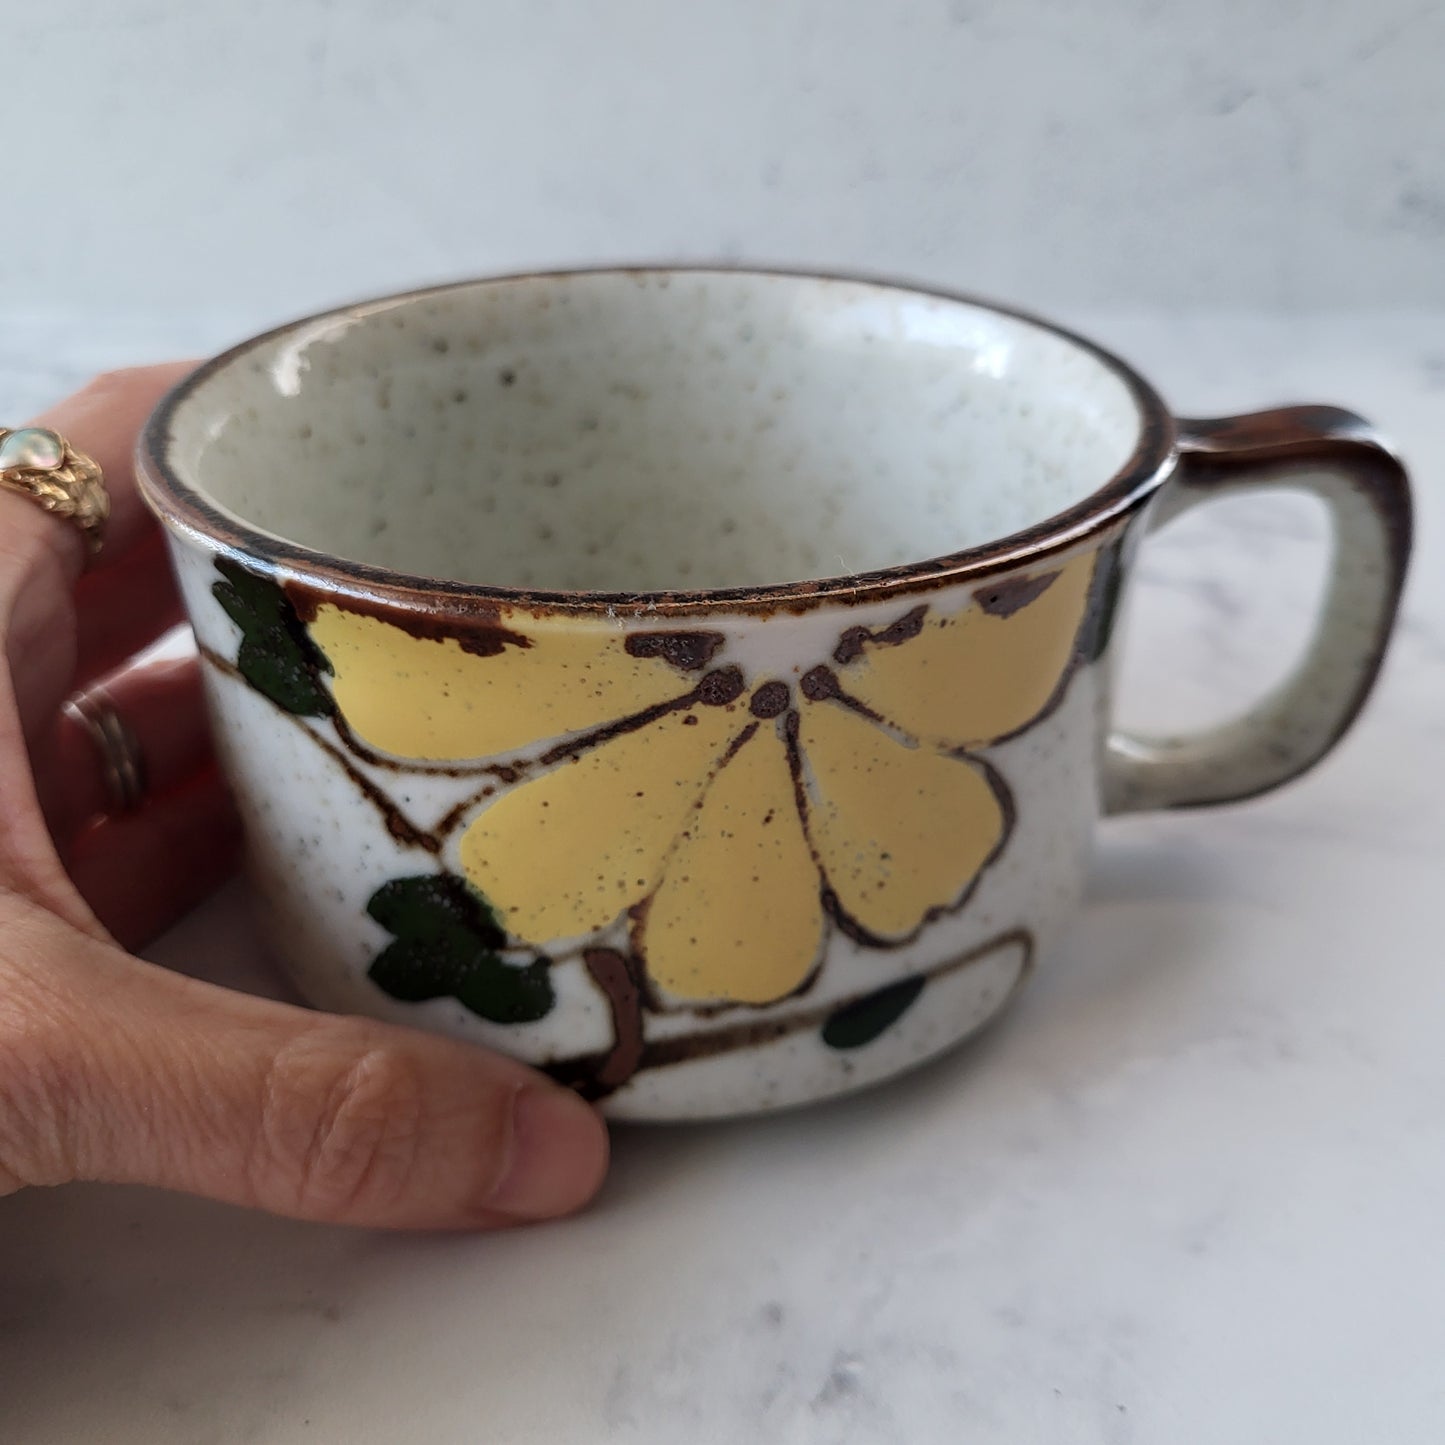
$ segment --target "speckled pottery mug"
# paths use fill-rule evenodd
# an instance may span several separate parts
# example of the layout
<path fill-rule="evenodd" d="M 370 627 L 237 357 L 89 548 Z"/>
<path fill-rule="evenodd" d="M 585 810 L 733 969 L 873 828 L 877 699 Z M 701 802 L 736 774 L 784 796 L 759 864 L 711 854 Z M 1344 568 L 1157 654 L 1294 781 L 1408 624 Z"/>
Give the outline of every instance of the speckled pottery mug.
<path fill-rule="evenodd" d="M 1350 723 L 1374 679 L 1396 611 L 1410 537 L 1404 471 L 1356 416 L 1318 407 L 1180 423 L 1127 365 L 1061 329 L 972 300 L 859 280 L 725 270 L 615 270 L 471 282 L 349 307 L 259 336 L 202 367 L 159 407 L 139 449 L 142 487 L 163 520 L 203 658 L 220 752 L 246 819 L 253 876 L 271 937 L 303 993 L 318 1005 L 420 1025 L 505 1050 L 574 1085 L 618 1117 L 669 1119 L 740 1113 L 819 1099 L 893 1075 L 965 1038 L 1005 1006 L 1074 909 L 1099 813 L 1225 802 L 1271 789 L 1321 758 Z M 1337 541 L 1316 637 L 1299 669 L 1247 718 L 1191 737 L 1146 740 L 1110 730 L 1112 623 L 1140 541 L 1162 518 L 1235 488 L 1307 487 L 1331 509 Z"/>

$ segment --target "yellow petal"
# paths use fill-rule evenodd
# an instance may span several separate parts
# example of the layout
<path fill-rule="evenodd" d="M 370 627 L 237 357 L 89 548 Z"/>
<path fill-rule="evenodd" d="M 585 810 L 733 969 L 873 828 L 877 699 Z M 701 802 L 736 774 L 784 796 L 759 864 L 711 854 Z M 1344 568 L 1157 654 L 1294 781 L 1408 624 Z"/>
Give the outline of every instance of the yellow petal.
<path fill-rule="evenodd" d="M 604 623 L 528 624 L 525 628 L 478 628 L 482 642 L 495 650 L 486 655 L 464 649 L 457 639 L 417 637 L 389 622 L 329 605 L 320 606 L 309 632 L 335 668 L 331 689 L 344 719 L 364 742 L 394 756 L 426 760 L 455 760 L 491 756 L 614 720 L 691 691 L 703 664 L 681 650 L 691 672 L 669 664 L 667 651 L 654 646 L 639 657 L 628 652 L 629 635 Z M 635 651 L 639 639 L 688 636 L 705 639 L 716 634 L 639 634 L 631 634 Z"/>
<path fill-rule="evenodd" d="M 912 935 L 932 909 L 946 908 L 958 902 L 1001 841 L 1007 825 L 1001 802 L 983 771 L 970 761 L 945 756 L 926 744 L 910 748 L 839 702 L 810 702 L 801 708 L 799 740 L 805 757 L 809 799 L 808 834 L 842 910 L 871 934 L 894 940 Z"/>
<path fill-rule="evenodd" d="M 913 736 L 947 746 L 978 745 L 1011 733 L 1035 718 L 1053 696 L 1067 668 L 1086 609 L 1094 561 L 1092 552 L 1068 562 L 1041 594 L 1009 615 L 992 615 L 976 601 L 956 613 L 942 614 L 930 605 L 917 635 L 893 644 L 860 638 L 840 647 L 837 674 L 843 689 Z"/>
<path fill-rule="evenodd" d="M 773 726 L 765 724 L 719 771 L 666 866 L 662 885 L 648 907 L 639 935 L 639 948 L 650 977 L 674 998 L 763 1004 L 788 995 L 804 981 L 817 963 L 824 925 L 818 874 L 799 820 L 786 752 Z"/>
<path fill-rule="evenodd" d="M 635 731 L 611 738 L 539 777 L 515 787 L 482 812 L 460 840 L 459 853 L 464 872 L 494 906 L 511 934 L 535 945 L 578 936 L 606 926 L 656 887 L 665 857 L 703 791 L 716 760 L 744 725 L 745 702 L 669 714 Z"/>

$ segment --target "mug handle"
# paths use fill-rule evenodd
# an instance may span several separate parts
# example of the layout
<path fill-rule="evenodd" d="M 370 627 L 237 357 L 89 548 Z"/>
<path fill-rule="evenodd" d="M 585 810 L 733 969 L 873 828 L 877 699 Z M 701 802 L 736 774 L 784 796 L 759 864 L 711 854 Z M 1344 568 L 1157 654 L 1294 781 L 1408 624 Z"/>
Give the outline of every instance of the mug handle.
<path fill-rule="evenodd" d="M 1102 805 L 1108 814 L 1219 804 L 1246 799 L 1284 784 L 1313 766 L 1343 737 L 1368 696 L 1381 664 L 1398 608 L 1411 543 L 1412 511 L 1408 479 L 1403 465 L 1363 419 L 1345 410 L 1324 406 L 1293 406 L 1233 417 L 1178 421 L 1180 461 L 1159 499 L 1153 525 L 1158 526 L 1210 499 L 1270 487 L 1296 488 L 1319 496 L 1330 512 L 1333 534 L 1331 574 L 1314 634 L 1300 666 L 1246 715 L 1217 727 L 1184 736 L 1143 737 L 1116 730 L 1107 741 Z"/>

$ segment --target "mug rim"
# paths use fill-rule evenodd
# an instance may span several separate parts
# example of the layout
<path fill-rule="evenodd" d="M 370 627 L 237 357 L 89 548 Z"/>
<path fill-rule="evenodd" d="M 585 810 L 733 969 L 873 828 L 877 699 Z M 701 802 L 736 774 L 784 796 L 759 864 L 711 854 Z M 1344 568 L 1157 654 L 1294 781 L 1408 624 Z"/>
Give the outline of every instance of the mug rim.
<path fill-rule="evenodd" d="M 1058 555 L 1091 538 L 1143 506 L 1165 480 L 1175 460 L 1178 428 L 1160 396 L 1135 368 L 1092 340 L 1031 312 L 973 294 L 860 272 L 748 265 L 639 263 L 574 267 L 471 277 L 374 296 L 310 313 L 248 337 L 202 363 L 163 397 L 140 432 L 135 451 L 136 484 L 148 506 L 173 530 L 267 574 L 282 573 L 340 598 L 434 616 L 441 611 L 494 615 L 499 610 L 626 616 L 671 616 L 721 611 L 803 610 L 842 596 L 878 600 L 927 592 Z M 913 562 L 858 573 L 751 586 L 627 592 L 519 588 L 457 582 L 354 561 L 280 537 L 225 512 L 179 474 L 170 459 L 174 419 L 204 381 L 257 348 L 309 326 L 366 314 L 370 310 L 478 287 L 603 275 L 660 277 L 713 275 L 852 283 L 972 307 L 1041 328 L 1091 356 L 1120 378 L 1138 410 L 1139 430 L 1132 452 L 1107 480 L 1076 504 L 1038 523 L 984 543 Z"/>

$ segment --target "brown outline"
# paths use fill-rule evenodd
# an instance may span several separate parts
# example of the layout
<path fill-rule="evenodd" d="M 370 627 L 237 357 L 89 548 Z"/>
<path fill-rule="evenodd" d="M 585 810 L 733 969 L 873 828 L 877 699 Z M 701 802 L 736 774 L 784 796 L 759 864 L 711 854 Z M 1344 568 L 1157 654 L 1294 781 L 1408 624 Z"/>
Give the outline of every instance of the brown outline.
<path fill-rule="evenodd" d="M 583 963 L 590 977 L 608 1001 L 612 1018 L 614 1043 L 594 1072 L 577 1080 L 573 1085 L 586 1099 L 599 1099 L 614 1091 L 628 1080 L 640 1066 L 645 1050 L 641 980 L 636 960 L 616 949 L 604 947 L 591 947 L 583 951 Z"/>
<path fill-rule="evenodd" d="M 893 938 L 873 933 L 851 916 L 840 902 L 813 839 L 804 773 L 804 750 L 798 737 L 799 715 L 795 709 L 788 714 L 784 738 L 800 822 L 821 883 L 824 911 L 844 934 L 863 946 L 880 950 L 898 949 L 916 940 L 926 927 L 940 918 L 960 911 L 970 900 L 987 870 L 1001 857 L 1017 826 L 1017 811 L 1011 789 L 995 765 L 965 748 L 930 750 L 950 758 L 979 771 L 992 790 L 1001 810 L 1002 826 L 997 841 L 954 901 L 928 909 L 913 930 L 903 937 Z M 917 747 L 929 746 L 914 739 Z"/>
<path fill-rule="evenodd" d="M 244 341 L 200 366 L 162 399 L 138 440 L 135 457 L 138 485 L 149 505 L 177 531 L 280 580 L 315 587 L 354 606 L 401 614 L 423 627 L 440 615 L 461 622 L 474 617 L 495 624 L 499 608 L 546 613 L 640 617 L 805 611 L 839 596 L 868 600 L 914 595 L 1047 559 L 1072 549 L 1114 522 L 1140 512 L 1172 472 L 1176 461 L 1176 424 L 1155 390 L 1130 366 L 1095 343 L 1029 313 L 966 294 L 858 274 L 834 274 L 783 268 L 700 266 L 609 266 L 466 280 L 370 299 L 301 318 Z M 478 288 L 546 280 L 559 285 L 583 276 L 609 275 L 640 277 L 681 275 L 774 277 L 891 290 L 993 312 L 1050 333 L 1094 358 L 1123 381 L 1139 412 L 1139 434 L 1133 453 L 1110 479 L 1087 498 L 1054 517 L 994 542 L 917 563 L 858 574 L 752 588 L 616 593 L 491 588 L 423 578 L 340 559 L 281 539 L 230 518 L 182 480 L 169 459 L 174 415 L 203 381 L 277 338 L 324 321 L 361 317 L 408 301 Z"/>
<path fill-rule="evenodd" d="M 1121 565 L 1114 551 L 1118 538 L 1107 537 L 1092 551 L 1093 561 L 1083 610 L 1056 686 L 1037 712 L 1010 731 L 976 742 L 973 746 L 980 749 L 994 747 L 1015 739 L 1055 713 L 1063 704 L 1076 674 L 1096 659 L 1086 655 L 1085 641 L 1091 638 L 1096 611 L 1102 600 L 1101 574 L 1106 568 Z"/>
<path fill-rule="evenodd" d="M 1034 602 L 1052 587 L 1061 575 L 1061 570 L 1027 576 L 1006 578 L 996 583 L 973 590 L 972 600 L 988 616 L 1006 620 Z"/>
<path fill-rule="evenodd" d="M 1180 462 L 1176 484 L 1187 490 L 1206 491 L 1246 484 L 1263 488 L 1283 483 L 1312 464 L 1343 478 L 1363 496 L 1376 515 L 1389 543 L 1389 578 L 1369 660 L 1333 731 L 1317 750 L 1253 788 L 1221 798 L 1179 799 L 1161 805 L 1173 809 L 1213 806 L 1246 800 L 1278 788 L 1309 771 L 1332 750 L 1356 720 L 1378 677 L 1391 637 L 1403 590 L 1413 539 L 1413 508 L 1409 480 L 1402 462 L 1365 419 L 1345 409 L 1326 405 L 1302 404 L 1215 418 L 1179 419 Z"/>
<path fill-rule="evenodd" d="M 826 917 L 815 960 L 807 973 L 794 988 L 783 994 L 759 1004 L 729 999 L 669 1001 L 648 974 L 643 945 L 649 912 L 684 833 L 688 830 L 685 823 L 670 843 L 662 862 L 658 884 L 651 893 L 627 910 L 627 932 L 629 945 L 639 963 L 639 981 L 645 1006 L 649 1012 L 663 1015 L 685 1013 L 704 1018 L 737 1009 L 769 1010 L 785 1000 L 808 993 L 821 974 L 827 949 Z M 714 785 L 724 769 L 763 728 L 766 722 L 773 722 L 775 736 L 778 730 L 778 719 L 748 721 L 716 759 L 690 811 L 692 815 L 700 814 Z M 791 711 L 783 716 L 783 722 L 793 715 Z M 786 754 L 786 739 L 780 737 Z"/>
<path fill-rule="evenodd" d="M 796 1032 L 819 1026 L 840 1009 L 857 1004 L 878 990 L 872 989 L 779 1019 L 745 1020 L 733 1026 L 678 1035 L 644 1043 L 633 1073 L 694 1061 L 724 1053 L 771 1043 Z M 927 983 L 971 965 L 1004 948 L 1017 945 L 1024 951 L 1018 976 L 990 1018 L 1002 1012 L 1026 983 L 1035 965 L 1036 942 L 1030 930 L 1020 927 L 1006 931 L 958 956 L 919 973 Z M 614 1050 L 538 1062 L 532 1065 L 558 1081 L 576 1087 L 595 1080 L 613 1057 Z M 587 1096 L 599 1099 L 622 1085 L 617 1084 Z"/>
<path fill-rule="evenodd" d="M 528 762 L 478 765 L 476 775 L 491 774 L 509 785 L 525 782 L 534 768 L 551 769 L 617 737 L 638 731 L 671 714 L 702 706 L 728 706 L 740 700 L 748 688 L 741 667 L 728 665 L 706 674 L 690 692 L 602 724 L 554 745 Z M 490 784 L 461 800 L 438 821 L 435 831 L 443 840 L 458 826 L 469 810 L 495 790 Z M 726 676 L 730 688 L 734 675 L 740 682 L 739 690 L 731 696 L 723 696 L 713 684 Z"/>
<path fill-rule="evenodd" d="M 389 833 L 400 842 L 439 856 L 442 846 L 442 838 L 415 825 L 390 797 L 365 776 L 341 750 L 307 724 L 306 719 L 280 707 L 262 693 L 242 674 L 237 666 L 204 644 L 197 642 L 198 655 L 218 671 L 254 692 L 280 715 L 306 734 L 311 740 L 338 763 L 367 800 L 377 808 Z"/>

